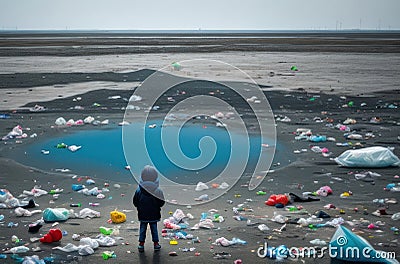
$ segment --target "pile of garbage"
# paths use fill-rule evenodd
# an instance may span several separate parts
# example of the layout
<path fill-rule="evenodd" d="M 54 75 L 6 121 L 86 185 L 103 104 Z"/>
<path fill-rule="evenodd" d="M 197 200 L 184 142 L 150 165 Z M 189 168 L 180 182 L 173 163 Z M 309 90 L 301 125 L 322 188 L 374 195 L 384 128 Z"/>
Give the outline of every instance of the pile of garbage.
<path fill-rule="evenodd" d="M 19 125 L 17 125 L 6 135 L 2 137 L 2 140 L 17 139 L 27 138 L 28 136 L 25 132 L 24 134 L 22 127 Z"/>
<path fill-rule="evenodd" d="M 61 127 L 65 126 L 69 127 L 74 126 L 81 126 L 87 124 L 91 124 L 96 126 L 99 125 L 107 125 L 109 124 L 109 120 L 108 119 L 102 120 L 104 121 L 95 120 L 95 118 L 91 116 L 88 116 L 83 119 L 84 120 L 80 119 L 76 120 L 72 119 L 69 119 L 68 121 L 63 117 L 58 117 L 55 121 L 55 125 Z"/>

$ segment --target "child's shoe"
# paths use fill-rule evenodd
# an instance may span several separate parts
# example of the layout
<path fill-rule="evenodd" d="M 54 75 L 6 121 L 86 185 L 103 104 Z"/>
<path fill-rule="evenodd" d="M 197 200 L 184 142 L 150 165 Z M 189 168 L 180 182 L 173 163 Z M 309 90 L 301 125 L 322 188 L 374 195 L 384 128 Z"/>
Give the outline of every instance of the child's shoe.
<path fill-rule="evenodd" d="M 138 246 L 138 251 L 140 252 L 144 252 L 144 243 L 142 242 L 140 242 Z"/>
<path fill-rule="evenodd" d="M 161 249 L 161 245 L 157 242 L 154 242 L 154 249 L 155 251 L 159 251 Z"/>

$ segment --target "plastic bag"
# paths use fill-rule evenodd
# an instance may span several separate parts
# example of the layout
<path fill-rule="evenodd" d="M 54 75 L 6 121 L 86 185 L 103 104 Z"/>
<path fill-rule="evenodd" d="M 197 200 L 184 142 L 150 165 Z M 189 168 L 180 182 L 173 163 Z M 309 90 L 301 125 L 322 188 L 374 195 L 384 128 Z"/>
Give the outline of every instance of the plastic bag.
<path fill-rule="evenodd" d="M 384 147 L 377 146 L 375 147 L 371 147 L 359 149 L 352 150 L 348 150 L 343 153 L 338 157 L 334 160 L 340 165 L 346 167 L 379 167 L 400 166 L 400 159 L 395 155 L 394 155 L 392 151 Z"/>
<path fill-rule="evenodd" d="M 185 215 L 181 209 L 176 209 L 176 210 L 173 214 L 173 216 L 178 223 L 184 218 L 185 218 Z"/>
<path fill-rule="evenodd" d="M 56 119 L 55 124 L 58 126 L 62 126 L 66 125 L 66 120 L 62 117 L 60 117 Z"/>
<path fill-rule="evenodd" d="M 209 189 L 209 188 L 206 184 L 202 182 L 198 182 L 198 184 L 196 186 L 195 191 L 201 191 Z"/>
<path fill-rule="evenodd" d="M 112 237 L 102 235 L 98 235 L 95 240 L 98 242 L 99 246 L 104 247 L 110 247 L 116 245 L 116 243 L 115 239 L 111 238 Z"/>
<path fill-rule="evenodd" d="M 14 127 L 6 136 L 2 137 L 2 140 L 6 140 L 16 138 L 22 138 L 27 137 L 27 135 L 23 133 L 22 128 L 20 125 L 18 125 Z"/>
<path fill-rule="evenodd" d="M 78 215 L 79 218 L 97 218 L 101 216 L 100 212 L 96 211 L 93 210 L 88 208 L 85 208 L 81 210 Z"/>
<path fill-rule="evenodd" d="M 82 121 L 86 124 L 91 124 L 95 119 L 91 116 L 87 116 L 89 117 L 87 117 Z"/>
<path fill-rule="evenodd" d="M 59 246 L 53 248 L 53 250 L 57 249 L 62 251 L 65 252 L 69 253 L 71 252 L 78 251 L 80 247 L 73 245 L 75 244 L 69 243 L 63 247 Z"/>
<path fill-rule="evenodd" d="M 29 248 L 25 246 L 16 246 L 18 247 L 14 247 L 8 250 L 9 252 L 14 254 L 19 253 L 24 253 L 29 251 Z"/>
<path fill-rule="evenodd" d="M 48 233 L 43 236 L 39 241 L 43 243 L 48 243 L 57 242 L 61 240 L 63 236 L 62 233 L 63 232 L 59 229 L 50 229 Z"/>
<path fill-rule="evenodd" d="M 287 195 L 283 194 L 277 194 L 279 195 L 274 194 L 273 195 L 272 194 L 266 202 L 265 200 L 265 204 L 271 206 L 275 206 L 277 204 L 287 205 L 289 203 L 289 199 L 288 199 Z"/>
<path fill-rule="evenodd" d="M 88 246 L 93 249 L 95 249 L 99 247 L 99 244 L 97 240 L 87 237 L 85 237 L 81 239 L 79 243 L 81 247 L 82 246 Z"/>
<path fill-rule="evenodd" d="M 66 221 L 69 217 L 70 213 L 69 210 L 68 210 L 64 208 L 48 208 L 43 211 L 43 218 L 45 222 L 51 222 L 62 221 Z"/>
<path fill-rule="evenodd" d="M 219 185 L 218 189 L 227 189 L 229 186 L 229 184 L 225 182 L 223 182 Z"/>
<path fill-rule="evenodd" d="M 26 216 L 28 217 L 33 215 L 34 214 L 43 212 L 41 210 L 37 210 L 29 211 L 23 208 L 19 207 L 17 207 L 14 212 L 15 212 L 16 216 L 23 217 L 21 216 Z"/>
<path fill-rule="evenodd" d="M 81 246 L 78 251 L 79 255 L 84 256 L 90 255 L 94 254 L 94 249 L 87 245 L 85 246 Z"/>
<path fill-rule="evenodd" d="M 111 212 L 110 211 L 110 216 L 113 223 L 122 223 L 126 221 L 126 215 L 123 213 L 116 210 L 115 210 Z"/>

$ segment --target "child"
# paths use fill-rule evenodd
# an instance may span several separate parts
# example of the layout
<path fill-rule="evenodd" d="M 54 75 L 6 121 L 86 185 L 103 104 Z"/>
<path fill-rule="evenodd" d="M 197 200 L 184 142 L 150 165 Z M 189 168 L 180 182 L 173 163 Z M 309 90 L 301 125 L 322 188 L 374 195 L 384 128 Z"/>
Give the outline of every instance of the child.
<path fill-rule="evenodd" d="M 139 186 L 134 195 L 133 199 L 133 203 L 135 207 L 137 207 L 138 214 L 138 218 L 140 222 L 139 237 L 139 244 L 138 248 L 139 252 L 144 252 L 144 245 L 146 237 L 147 226 L 149 223 L 150 227 L 152 236 L 152 240 L 154 244 L 154 250 L 160 250 L 162 245 L 159 245 L 159 239 L 157 227 L 157 223 L 161 218 L 161 208 L 165 203 L 164 199 L 164 195 L 162 191 L 159 187 L 158 173 L 153 166 L 146 165 L 141 173 L 141 179 Z"/>

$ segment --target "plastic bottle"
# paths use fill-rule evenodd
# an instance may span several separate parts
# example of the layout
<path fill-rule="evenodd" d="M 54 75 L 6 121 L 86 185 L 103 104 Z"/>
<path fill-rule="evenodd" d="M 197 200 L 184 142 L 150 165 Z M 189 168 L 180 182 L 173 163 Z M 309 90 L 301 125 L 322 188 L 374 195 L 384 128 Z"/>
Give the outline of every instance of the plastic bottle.
<path fill-rule="evenodd" d="M 101 205 L 98 203 L 91 203 L 90 201 L 89 206 L 93 206 L 93 207 Z"/>
<path fill-rule="evenodd" d="M 13 235 L 11 238 L 12 242 L 15 243 L 19 243 L 20 240 L 19 239 L 16 235 Z"/>
<path fill-rule="evenodd" d="M 102 256 L 104 260 L 108 260 L 110 258 L 115 258 L 117 257 L 115 253 L 113 252 L 115 251 L 109 252 L 111 251 L 106 251 L 102 253 Z"/>
<path fill-rule="evenodd" d="M 79 184 L 72 184 L 72 189 L 73 191 L 77 191 L 81 190 L 85 188 L 83 185 Z"/>
<path fill-rule="evenodd" d="M 72 203 L 71 202 L 70 207 L 81 207 L 81 203 Z"/>
<path fill-rule="evenodd" d="M 206 212 L 202 212 L 204 213 L 201 213 L 201 220 L 205 220 L 207 218 L 208 214 Z"/>
<path fill-rule="evenodd" d="M 234 219 L 238 221 L 245 221 L 248 219 L 242 216 L 236 215 L 237 216 L 233 216 Z"/>

